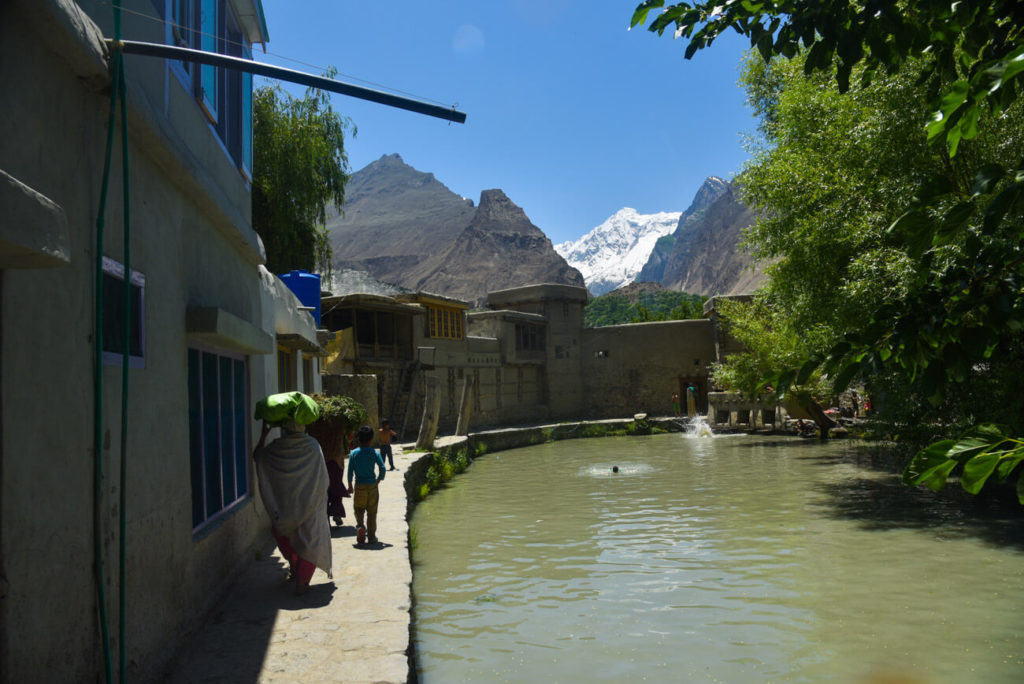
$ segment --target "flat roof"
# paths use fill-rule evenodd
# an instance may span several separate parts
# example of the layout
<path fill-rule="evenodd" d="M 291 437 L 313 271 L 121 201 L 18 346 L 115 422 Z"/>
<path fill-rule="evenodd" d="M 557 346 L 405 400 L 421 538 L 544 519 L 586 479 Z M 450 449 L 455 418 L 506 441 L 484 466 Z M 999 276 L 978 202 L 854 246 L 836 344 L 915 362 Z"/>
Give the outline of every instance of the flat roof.
<path fill-rule="evenodd" d="M 388 311 L 400 313 L 415 314 L 422 313 L 422 308 L 416 305 L 397 302 L 394 298 L 389 296 L 361 293 L 342 295 L 334 295 L 321 298 L 321 318 L 337 308 L 358 308 Z"/>
<path fill-rule="evenodd" d="M 394 300 L 408 303 L 431 304 L 453 308 L 464 309 L 470 309 L 469 303 L 465 301 L 437 294 L 421 292 L 395 294 Z"/>

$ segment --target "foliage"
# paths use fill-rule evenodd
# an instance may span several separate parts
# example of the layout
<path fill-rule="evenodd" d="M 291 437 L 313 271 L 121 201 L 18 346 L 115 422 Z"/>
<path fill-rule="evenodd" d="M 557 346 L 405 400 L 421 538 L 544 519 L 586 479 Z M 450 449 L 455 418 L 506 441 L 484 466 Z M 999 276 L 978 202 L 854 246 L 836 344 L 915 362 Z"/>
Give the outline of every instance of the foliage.
<path fill-rule="evenodd" d="M 1001 482 L 1005 482 L 1024 460 L 1024 440 L 1013 437 L 1009 427 L 1002 425 L 987 423 L 972 428 L 957 439 L 940 440 L 919 451 L 904 470 L 903 481 L 910 485 L 924 484 L 935 491 L 942 489 L 955 469 L 962 466 L 961 485 L 968 493 L 977 494 L 993 474 Z M 1016 487 L 1018 499 L 1024 505 L 1024 478 L 1018 478 Z"/>
<path fill-rule="evenodd" d="M 586 438 L 603 437 L 607 435 L 609 431 L 608 425 L 596 423 L 592 424 L 584 425 L 579 432 L 580 438 Z"/>
<path fill-rule="evenodd" d="M 703 296 L 671 291 L 643 292 L 632 302 L 628 296 L 608 294 L 590 300 L 584 310 L 584 322 L 587 327 L 597 327 L 640 322 L 674 320 L 703 318 L 703 305 L 707 298 Z"/>
<path fill-rule="evenodd" d="M 652 433 L 652 423 L 646 418 L 642 418 L 640 419 L 636 419 L 627 425 L 625 429 L 628 435 L 646 435 Z"/>
<path fill-rule="evenodd" d="M 431 464 L 427 469 L 424 483 L 420 485 L 418 492 L 419 498 L 421 500 L 458 474 L 464 472 L 469 466 L 471 462 L 468 448 L 464 447 L 454 452 L 446 451 L 431 454 Z"/>
<path fill-rule="evenodd" d="M 740 392 L 747 396 L 755 396 L 761 392 L 764 378 L 777 368 L 790 366 L 824 344 L 829 331 L 820 325 L 805 330 L 804 334 L 797 334 L 788 308 L 783 301 L 769 293 L 764 293 L 749 302 L 725 298 L 719 298 L 717 306 L 723 330 L 743 345 L 745 351 L 727 356 L 724 363 L 711 364 L 711 376 L 715 385 L 723 389 Z M 803 384 L 813 386 L 813 394 L 822 397 L 830 392 L 820 385 L 820 378 L 807 378 Z"/>
<path fill-rule="evenodd" d="M 873 218 L 856 205 L 865 201 L 845 184 L 858 176 L 854 165 L 861 129 L 846 126 L 847 104 L 838 105 L 836 130 L 831 119 L 815 133 L 831 147 L 846 130 L 854 156 L 826 157 L 831 163 L 814 170 L 809 154 L 791 160 L 790 167 L 805 163 L 804 178 L 816 172 L 827 179 L 823 189 L 804 204 L 783 198 L 781 205 L 791 218 L 805 216 L 838 227 L 837 239 L 824 241 L 819 252 L 847 273 L 856 273 L 853 260 L 831 248 L 868 237 L 859 245 L 881 269 L 877 284 L 861 267 L 863 311 L 814 312 L 834 331 L 833 345 L 767 377 L 782 392 L 819 372 L 831 378 L 836 391 L 858 377 L 899 377 L 910 393 L 930 403 L 934 417 L 942 421 L 962 386 L 990 381 L 1001 357 L 1017 363 L 1024 320 L 1024 255 L 1019 247 L 1024 214 L 1024 130 L 1018 93 L 1024 66 L 1024 24 L 1020 2 L 1013 0 L 980 0 L 971 3 L 912 0 L 859 3 L 792 0 L 785 2 L 676 3 L 657 16 L 648 28 L 659 33 L 674 25 L 676 36 L 689 37 L 688 58 L 729 27 L 748 37 L 773 70 L 781 57 L 799 62 L 806 82 L 823 84 L 822 72 L 835 74 L 835 92 L 857 101 L 859 96 L 877 92 L 888 113 L 900 112 L 899 103 L 885 97 L 891 83 L 906 94 L 917 135 L 898 127 L 888 138 L 894 150 L 901 147 L 915 152 L 876 180 L 891 194 Z M 769 77 L 751 96 L 761 104 L 762 130 L 774 144 L 798 141 L 805 127 L 780 122 L 776 115 L 785 116 L 784 91 Z M 772 274 L 772 286 L 795 303 L 803 293 L 816 302 L 827 300 L 817 288 L 828 279 L 782 282 L 780 270 Z M 633 25 L 645 23 L 650 9 L 665 6 L 660 0 L 648 0 L 635 9 Z M 788 86 L 798 82 L 789 74 L 774 72 Z M 771 218 L 777 200 L 761 204 Z M 887 153 L 885 145 L 860 149 Z M 868 295 L 879 288 L 882 295 L 873 301 Z M 965 459 L 985 459 L 982 451 Z M 1009 430 L 1021 431 L 1020 418 Z M 782 185 L 785 193 L 800 188 Z"/>
<path fill-rule="evenodd" d="M 324 452 L 329 456 L 335 456 L 340 450 L 343 454 L 347 449 L 350 435 L 360 426 L 366 423 L 368 415 L 363 405 L 350 397 L 335 395 L 330 396 L 315 394 L 311 397 L 319 405 L 320 415 L 317 421 L 307 426 L 307 432 L 319 441 Z"/>
<path fill-rule="evenodd" d="M 263 240 L 267 254 L 267 267 L 271 272 L 282 273 L 297 269 L 320 272 L 330 279 L 332 251 L 325 226 L 328 205 L 343 205 L 348 166 L 344 143 L 346 133 L 356 134 L 352 123 L 332 109 L 327 93 L 310 87 L 303 98 L 294 98 L 277 86 L 263 86 L 253 92 L 253 225 Z"/>
<path fill-rule="evenodd" d="M 864 3 L 811 0 L 748 0 L 721 3 L 717 0 L 672 4 L 653 19 L 648 29 L 660 34 L 673 25 L 675 36 L 690 39 L 684 55 L 688 59 L 730 28 L 747 37 L 766 62 L 777 55 L 788 59 L 805 52 L 804 72 L 833 71 L 840 94 L 849 91 L 855 67 L 861 64 L 860 83 L 866 86 L 881 72 L 892 74 L 906 61 L 924 55 L 918 80 L 939 95 L 928 123 L 928 138 L 945 137 L 950 156 L 955 156 L 960 141 L 978 136 L 978 123 L 985 109 L 996 115 L 1017 99 L 1016 87 L 1024 67 L 1024 14 L 1017 0 L 974 0 L 970 2 L 950 2 L 943 0 L 878 0 Z M 646 0 L 635 9 L 630 26 L 643 25 L 652 9 L 665 7 L 664 0 Z"/>

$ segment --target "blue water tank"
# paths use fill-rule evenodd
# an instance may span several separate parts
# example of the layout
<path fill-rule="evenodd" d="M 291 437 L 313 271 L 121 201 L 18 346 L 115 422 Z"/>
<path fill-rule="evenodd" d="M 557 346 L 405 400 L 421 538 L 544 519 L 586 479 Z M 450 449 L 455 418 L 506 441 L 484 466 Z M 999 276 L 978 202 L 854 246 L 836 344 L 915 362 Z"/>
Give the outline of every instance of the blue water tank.
<path fill-rule="evenodd" d="M 278 276 L 299 299 L 302 305 L 313 309 L 312 314 L 319 329 L 321 322 L 321 280 L 320 275 L 301 270 L 293 270 L 289 273 Z"/>

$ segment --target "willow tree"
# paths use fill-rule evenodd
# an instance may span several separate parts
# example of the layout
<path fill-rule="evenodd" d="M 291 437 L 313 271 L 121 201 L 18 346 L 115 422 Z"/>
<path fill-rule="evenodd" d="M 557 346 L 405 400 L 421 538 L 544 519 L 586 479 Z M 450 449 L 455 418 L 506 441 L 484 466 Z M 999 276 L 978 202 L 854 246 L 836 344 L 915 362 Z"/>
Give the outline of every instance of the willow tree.
<path fill-rule="evenodd" d="M 254 136 L 252 197 L 253 223 L 265 245 L 268 269 L 278 274 L 298 269 L 319 272 L 329 279 L 331 275 L 332 250 L 325 225 L 330 205 L 342 206 L 348 174 L 348 161 L 344 146 L 346 133 L 355 134 L 355 128 L 349 120 L 334 111 L 325 92 L 310 87 L 302 98 L 294 98 L 277 86 L 264 86 L 255 91 L 253 97 Z"/>

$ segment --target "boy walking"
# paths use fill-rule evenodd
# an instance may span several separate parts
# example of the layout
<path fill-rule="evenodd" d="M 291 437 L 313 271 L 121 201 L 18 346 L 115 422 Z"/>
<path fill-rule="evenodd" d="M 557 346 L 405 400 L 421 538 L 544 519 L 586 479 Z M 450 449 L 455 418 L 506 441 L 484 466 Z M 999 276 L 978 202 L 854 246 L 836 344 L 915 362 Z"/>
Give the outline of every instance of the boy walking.
<path fill-rule="evenodd" d="M 359 428 L 357 435 L 360 446 L 350 452 L 348 467 L 348 486 L 353 495 L 353 503 L 357 525 L 357 544 L 363 544 L 366 540 L 373 544 L 377 543 L 376 530 L 377 525 L 376 521 L 379 499 L 378 483 L 384 479 L 386 471 L 383 460 L 376 450 L 370 446 L 374 437 L 372 428 L 365 425 Z M 366 517 L 366 526 L 364 527 L 364 512 Z M 356 483 L 353 489 L 353 475 Z M 375 472 L 379 468 L 379 477 Z"/>
<path fill-rule="evenodd" d="M 391 442 L 393 438 L 397 436 L 397 433 L 391 429 L 389 420 L 384 419 L 378 432 L 378 437 L 380 445 L 380 453 L 382 458 L 389 466 L 390 471 L 396 470 L 393 460 L 393 455 Z"/>

